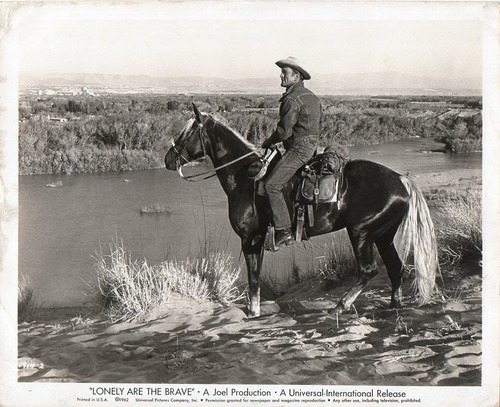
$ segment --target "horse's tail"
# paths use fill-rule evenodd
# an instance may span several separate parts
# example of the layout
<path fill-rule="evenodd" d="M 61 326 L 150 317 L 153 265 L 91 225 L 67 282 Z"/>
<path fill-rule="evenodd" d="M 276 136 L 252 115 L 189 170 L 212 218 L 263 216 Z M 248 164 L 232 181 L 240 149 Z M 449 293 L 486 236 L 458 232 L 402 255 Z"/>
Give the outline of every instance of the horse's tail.
<path fill-rule="evenodd" d="M 423 304 L 429 301 L 436 288 L 435 284 L 436 274 L 440 273 L 439 268 L 437 244 L 435 234 L 434 227 L 428 206 L 422 193 L 414 181 L 402 174 L 400 178 L 409 195 L 408 210 L 399 228 L 404 248 L 402 258 L 403 267 L 406 267 L 411 253 L 413 254 L 413 267 L 415 270 L 415 278 L 413 285 L 419 303 Z"/>

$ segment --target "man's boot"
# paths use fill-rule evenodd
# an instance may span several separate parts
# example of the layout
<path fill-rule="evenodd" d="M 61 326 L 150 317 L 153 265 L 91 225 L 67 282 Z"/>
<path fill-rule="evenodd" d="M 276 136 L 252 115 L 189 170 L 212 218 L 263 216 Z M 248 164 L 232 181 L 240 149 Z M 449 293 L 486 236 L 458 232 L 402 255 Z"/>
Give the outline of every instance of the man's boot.
<path fill-rule="evenodd" d="M 276 229 L 275 232 L 275 245 L 276 247 L 280 247 L 286 245 L 291 245 L 294 241 L 292 233 L 290 229 Z"/>

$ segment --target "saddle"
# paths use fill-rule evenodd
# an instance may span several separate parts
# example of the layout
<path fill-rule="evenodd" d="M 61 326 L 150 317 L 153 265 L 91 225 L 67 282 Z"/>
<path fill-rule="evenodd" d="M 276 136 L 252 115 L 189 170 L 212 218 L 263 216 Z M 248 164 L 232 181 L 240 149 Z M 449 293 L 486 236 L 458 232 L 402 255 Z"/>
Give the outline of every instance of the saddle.
<path fill-rule="evenodd" d="M 295 217 L 294 221 L 295 231 L 295 241 L 308 240 L 304 226 L 306 215 L 308 223 L 310 227 L 314 226 L 314 213 L 318 205 L 323 204 L 330 204 L 338 202 L 338 192 L 340 188 L 343 168 L 347 160 L 346 155 L 326 149 L 324 153 L 316 155 L 302 168 L 296 190 L 295 201 Z"/>
<path fill-rule="evenodd" d="M 330 203 L 337 201 L 337 196 L 339 176 L 345 162 L 344 158 L 336 153 L 328 152 L 324 152 L 313 157 L 301 170 L 299 184 L 295 198 L 295 202 L 311 205 L 311 204 Z"/>
<path fill-rule="evenodd" d="M 305 165 L 298 170 L 297 175 L 298 176 L 294 183 L 292 195 L 294 202 L 302 204 L 314 205 L 322 203 L 331 203 L 336 202 L 337 198 L 338 185 L 339 177 L 347 158 L 339 153 L 326 150 L 323 153 L 314 155 Z M 264 179 L 267 174 L 281 158 L 281 155 L 278 150 L 266 150 L 265 155 L 248 166 L 247 174 L 249 178 L 255 181 L 260 181 Z M 265 194 L 260 183 L 257 192 L 260 196 Z"/>
<path fill-rule="evenodd" d="M 319 204 L 330 204 L 338 202 L 338 193 L 343 169 L 348 157 L 344 152 L 332 149 L 327 147 L 323 153 L 315 155 L 301 168 L 297 172 L 297 177 L 293 182 L 291 197 L 294 202 L 294 210 L 292 222 L 295 230 L 295 241 L 307 240 L 304 226 L 306 214 L 309 226 L 314 226 L 314 212 Z M 248 176 L 256 181 L 265 179 L 266 171 L 281 158 L 280 153 L 276 156 L 268 151 L 263 157 L 249 167 Z M 267 233 L 265 246 L 266 250 L 275 251 L 274 240 L 274 228 L 270 226 Z M 265 195 L 262 184 L 260 181 L 256 188 L 257 195 Z"/>

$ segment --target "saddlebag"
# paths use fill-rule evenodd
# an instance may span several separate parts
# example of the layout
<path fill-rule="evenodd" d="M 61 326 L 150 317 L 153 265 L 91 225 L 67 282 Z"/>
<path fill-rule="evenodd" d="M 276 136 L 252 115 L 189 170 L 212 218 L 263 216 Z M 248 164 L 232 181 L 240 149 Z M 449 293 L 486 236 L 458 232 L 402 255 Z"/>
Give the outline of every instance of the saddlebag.
<path fill-rule="evenodd" d="M 301 203 L 308 204 L 331 203 L 336 201 L 337 193 L 338 177 L 333 174 L 317 174 L 313 172 L 305 173 L 300 183 L 298 201 Z"/>

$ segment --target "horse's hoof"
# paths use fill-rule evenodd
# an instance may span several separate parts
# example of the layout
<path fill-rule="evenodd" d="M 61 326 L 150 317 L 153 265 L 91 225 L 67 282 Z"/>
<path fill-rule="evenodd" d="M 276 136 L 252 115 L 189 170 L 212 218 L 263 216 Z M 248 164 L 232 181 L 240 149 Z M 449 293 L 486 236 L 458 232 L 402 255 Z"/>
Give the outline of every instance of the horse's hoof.
<path fill-rule="evenodd" d="M 400 301 L 391 301 L 390 306 L 391 309 L 401 309 L 402 307 L 402 305 Z"/>
<path fill-rule="evenodd" d="M 248 319 L 252 319 L 255 318 L 260 317 L 260 312 L 252 312 L 248 311 L 247 313 L 247 317 Z"/>
<path fill-rule="evenodd" d="M 344 309 L 341 307 L 337 306 L 328 312 L 334 316 L 340 316 L 342 313 L 343 315 Z"/>

